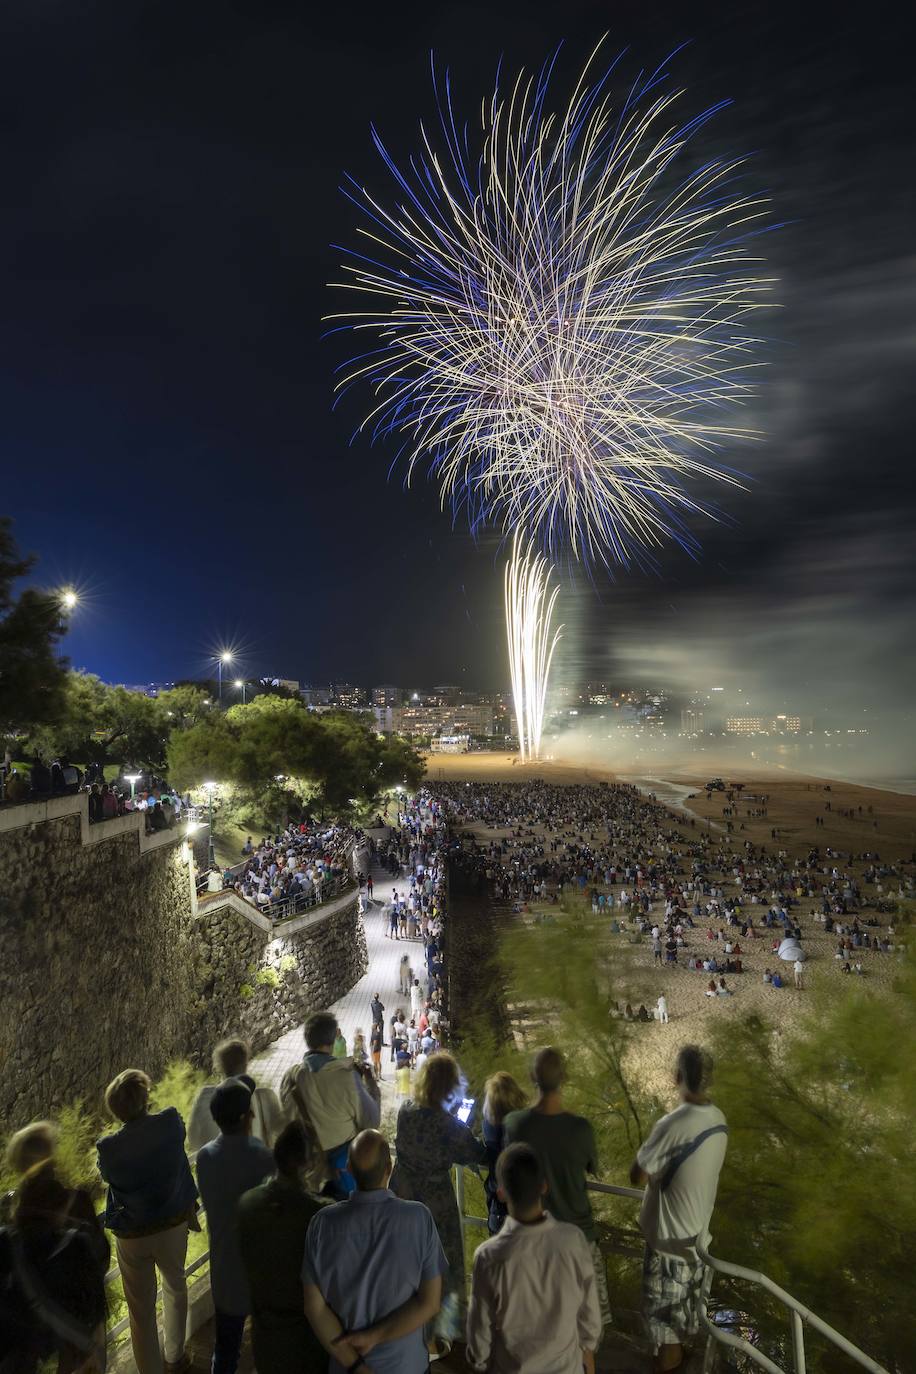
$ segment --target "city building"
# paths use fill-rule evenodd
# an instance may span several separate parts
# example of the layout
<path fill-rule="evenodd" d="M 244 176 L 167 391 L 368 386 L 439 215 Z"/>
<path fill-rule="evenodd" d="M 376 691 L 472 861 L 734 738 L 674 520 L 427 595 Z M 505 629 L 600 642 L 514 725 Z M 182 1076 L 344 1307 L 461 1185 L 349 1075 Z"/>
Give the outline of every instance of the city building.
<path fill-rule="evenodd" d="M 428 738 L 463 735 L 489 738 L 494 732 L 494 709 L 491 705 L 463 704 L 452 706 L 431 705 L 411 701 L 401 707 L 374 707 L 376 727 L 381 733 L 398 733 L 409 737 Z"/>
<path fill-rule="evenodd" d="M 360 710 L 366 706 L 366 693 L 361 687 L 347 683 L 332 684 L 331 691 L 332 703 L 340 708 L 351 710 Z"/>
<path fill-rule="evenodd" d="M 793 734 L 802 732 L 802 717 L 795 715 L 780 714 L 776 716 L 727 716 L 725 720 L 725 733 L 737 735 L 766 734 Z"/>
<path fill-rule="evenodd" d="M 261 686 L 266 688 L 275 687 L 283 688 L 291 693 L 296 694 L 300 693 L 300 684 L 298 680 L 287 679 L 271 675 L 267 675 L 259 678 L 258 680 Z"/>
<path fill-rule="evenodd" d="M 697 735 L 704 733 L 704 712 L 702 708 L 697 706 L 690 706 L 681 710 L 681 733 L 689 735 Z"/>
<path fill-rule="evenodd" d="M 331 694 L 328 688 L 303 685 L 298 691 L 306 706 L 313 709 L 326 708 L 331 704 Z"/>
<path fill-rule="evenodd" d="M 403 689 L 394 685 L 386 684 L 372 688 L 372 706 L 377 707 L 392 707 L 400 705 L 404 699 L 405 693 Z"/>

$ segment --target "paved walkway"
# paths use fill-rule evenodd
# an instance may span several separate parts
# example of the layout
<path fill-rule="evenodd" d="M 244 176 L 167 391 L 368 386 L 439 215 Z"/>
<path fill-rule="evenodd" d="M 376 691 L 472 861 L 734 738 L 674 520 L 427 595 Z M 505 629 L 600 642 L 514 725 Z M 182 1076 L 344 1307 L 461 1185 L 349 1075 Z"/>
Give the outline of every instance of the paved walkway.
<path fill-rule="evenodd" d="M 399 1006 L 409 1013 L 409 1003 L 399 992 L 399 969 L 401 957 L 407 952 L 414 969 L 425 968 L 423 940 L 400 940 L 387 938 L 389 901 L 394 887 L 402 895 L 406 895 L 410 885 L 405 878 L 395 879 L 378 864 L 373 864 L 371 871 L 374 888 L 374 900 L 369 904 L 364 916 L 369 961 L 368 971 L 350 991 L 329 1009 L 336 1014 L 350 1051 L 356 1030 L 361 1029 L 368 1045 L 371 1022 L 370 1002 L 377 991 L 385 1007 L 386 1037 L 390 1018 Z M 285 1071 L 302 1060 L 304 1049 L 303 1028 L 299 1026 L 281 1037 L 251 1062 L 252 1075 L 263 1085 L 277 1088 Z M 390 1049 L 383 1050 L 382 1106 L 383 1122 L 393 1126 L 393 1117 L 397 1104 L 394 1085 L 394 1069 L 389 1059 Z M 378 840 L 385 832 L 377 830 L 366 832 Z"/>

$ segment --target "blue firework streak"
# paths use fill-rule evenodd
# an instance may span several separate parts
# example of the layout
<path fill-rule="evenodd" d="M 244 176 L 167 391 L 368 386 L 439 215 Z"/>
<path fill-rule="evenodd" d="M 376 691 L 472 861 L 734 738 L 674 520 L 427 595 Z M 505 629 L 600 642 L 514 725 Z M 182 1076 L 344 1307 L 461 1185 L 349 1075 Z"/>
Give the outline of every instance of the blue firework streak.
<path fill-rule="evenodd" d="M 365 385 L 375 400 L 361 427 L 376 440 L 398 435 L 409 478 L 421 465 L 438 481 L 443 504 L 466 513 L 471 529 L 526 530 L 552 557 L 564 552 L 587 563 L 645 561 L 666 538 L 697 549 L 686 520 L 693 513 L 712 514 L 688 489 L 689 479 L 710 478 L 738 486 L 742 478 L 721 460 L 738 440 L 754 437 L 731 413 L 751 396 L 756 338 L 751 321 L 773 287 L 753 249 L 767 211 L 765 198 L 742 189 L 743 159 L 696 161 L 691 142 L 726 101 L 682 122 L 683 91 L 671 85 L 665 67 L 638 77 L 621 100 L 611 92 L 621 58 L 597 76 L 597 48 L 563 111 L 548 107 L 555 56 L 535 77 L 521 73 L 482 104 L 479 130 L 456 122 L 448 74 L 441 86 L 433 70 L 440 126 L 435 141 L 421 124 L 421 150 L 401 167 L 373 129 L 373 141 L 397 186 L 396 202 L 388 209 L 351 178 L 344 190 L 367 217 L 361 229 L 365 251 L 347 250 L 346 279 L 333 285 L 359 293 L 361 309 L 330 317 L 373 338 L 373 347 L 342 367 L 337 392 Z"/>

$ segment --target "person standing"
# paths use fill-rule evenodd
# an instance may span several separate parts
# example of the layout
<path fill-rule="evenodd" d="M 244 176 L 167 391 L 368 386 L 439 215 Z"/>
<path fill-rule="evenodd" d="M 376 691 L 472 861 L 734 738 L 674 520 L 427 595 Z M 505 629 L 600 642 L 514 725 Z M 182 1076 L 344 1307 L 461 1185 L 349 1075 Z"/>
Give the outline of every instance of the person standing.
<path fill-rule="evenodd" d="M 450 1171 L 454 1165 L 477 1165 L 486 1161 L 486 1148 L 453 1113 L 460 1104 L 460 1071 L 454 1058 L 444 1051 L 431 1055 L 414 1084 L 413 1096 L 401 1105 L 397 1117 L 396 1166 L 391 1181 L 392 1191 L 400 1197 L 423 1202 L 432 1214 L 448 1263 L 448 1278 L 437 1330 L 443 1342 L 450 1343 L 460 1332 L 466 1300 L 463 1233 Z"/>
<path fill-rule="evenodd" d="M 257 1086 L 247 1072 L 250 1055 L 249 1045 L 241 1038 L 233 1037 L 219 1042 L 213 1053 L 213 1068 L 220 1081 L 231 1078 L 242 1078 L 252 1088 L 252 1109 L 253 1115 L 252 1134 L 267 1146 L 271 1146 L 284 1124 L 284 1114 L 278 1098 L 272 1089 Z M 195 1152 L 218 1135 L 218 1128 L 209 1108 L 218 1085 L 210 1083 L 201 1088 L 192 1107 L 188 1124 L 188 1145 Z"/>
<path fill-rule="evenodd" d="M 597 1233 L 586 1186 L 586 1175 L 597 1175 L 598 1165 L 593 1129 L 589 1121 L 566 1111 L 563 1104 L 563 1086 L 566 1080 L 566 1064 L 563 1054 L 556 1047 L 546 1047 L 536 1054 L 531 1075 L 539 1096 L 532 1107 L 510 1113 L 504 1123 L 506 1144 L 521 1142 L 530 1145 L 539 1158 L 547 1183 L 546 1206 L 552 1217 L 578 1226 L 590 1245 L 603 1326 L 611 1322 L 605 1262 L 597 1240 Z"/>
<path fill-rule="evenodd" d="M 243 1194 L 238 1203 L 237 1220 L 240 1252 L 248 1280 L 251 1297 L 253 1355 L 258 1374 L 327 1374 L 328 1357 L 304 1315 L 300 1273 L 309 1223 L 328 1202 L 305 1191 L 300 1178 L 309 1161 L 309 1144 L 300 1121 L 289 1122 L 278 1137 L 273 1150 L 276 1173 L 272 1178 Z"/>
<path fill-rule="evenodd" d="M 380 994 L 376 992 L 370 1004 L 371 1016 L 371 1022 L 373 1026 L 383 1026 L 385 1006 L 380 999 Z"/>
<path fill-rule="evenodd" d="M 326 1208 L 316 1215 L 308 1228 L 302 1272 L 305 1313 L 324 1349 L 331 1355 L 330 1374 L 351 1370 L 365 1374 L 369 1355 L 372 1374 L 426 1374 L 430 1363 L 422 1330 L 438 1313 L 447 1264 L 430 1211 L 421 1203 L 399 1199 L 388 1187 L 393 1167 L 387 1140 L 375 1129 L 360 1132 L 349 1147 L 348 1166 L 357 1188 L 347 1201 Z"/>
<path fill-rule="evenodd" d="M 353 1191 L 353 1184 L 346 1167 L 348 1145 L 361 1129 L 378 1126 L 380 1118 L 380 1101 L 374 1077 L 368 1065 L 356 1068 L 350 1058 L 334 1058 L 332 1051 L 338 1027 L 336 1017 L 327 1012 L 319 1012 L 311 1016 L 305 1027 L 307 1050 L 302 1066 L 295 1073 L 295 1093 L 324 1153 L 328 1177 L 327 1192 L 340 1200 Z"/>
<path fill-rule="evenodd" d="M 242 1079 L 228 1079 L 219 1085 L 211 1100 L 211 1111 L 221 1134 L 199 1150 L 196 1162 L 198 1184 L 206 1212 L 210 1246 L 210 1280 L 215 1312 L 215 1338 L 211 1374 L 235 1374 L 239 1361 L 245 1320 L 251 1309 L 251 1296 L 240 1250 L 236 1211 L 240 1197 L 274 1172 L 274 1157 L 265 1145 L 250 1134 L 253 1117 L 251 1088 Z"/>
<path fill-rule="evenodd" d="M 665 995 L 660 993 L 657 1003 L 657 1016 L 660 1024 L 668 1024 L 669 1020 L 669 1016 L 667 1002 Z"/>
<path fill-rule="evenodd" d="M 487 1154 L 488 1176 L 485 1182 L 485 1190 L 488 1206 L 488 1232 L 494 1236 L 501 1228 L 507 1214 L 506 1203 L 499 1194 L 496 1169 L 497 1162 L 505 1147 L 504 1122 L 510 1112 L 520 1110 L 528 1105 L 527 1095 L 509 1072 L 499 1071 L 485 1081 L 482 1115 L 482 1135 Z"/>
<path fill-rule="evenodd" d="M 467 1325 L 467 1359 L 472 1369 L 496 1374 L 583 1374 L 594 1374 L 594 1354 L 602 1334 L 602 1322 L 590 1247 L 579 1227 L 555 1220 L 542 1206 L 547 1185 L 538 1157 L 530 1147 L 516 1142 L 501 1153 L 496 1168 L 500 1195 L 509 1211 L 500 1233 L 484 1242 L 475 1253 Z"/>
<path fill-rule="evenodd" d="M 646 1185 L 639 1221 L 646 1246 L 643 1271 L 643 1310 L 659 1374 L 679 1368 L 683 1359 L 683 1343 L 699 1329 L 699 1299 L 705 1268 L 694 1247 L 697 1237 L 704 1240 L 715 1201 L 718 1181 L 727 1146 L 727 1126 L 724 1115 L 707 1096 L 712 1072 L 712 1058 L 697 1045 L 684 1045 L 677 1054 L 675 1080 L 681 1105 L 658 1121 L 636 1155 L 629 1176 L 634 1187 Z"/>
<path fill-rule="evenodd" d="M 187 1287 L 185 1267 L 189 1227 L 200 1230 L 196 1218 L 197 1192 L 185 1151 L 185 1125 L 174 1107 L 157 1113 L 149 1113 L 150 1078 L 139 1069 L 128 1069 L 119 1074 L 106 1088 L 105 1103 L 111 1115 L 122 1123 L 121 1129 L 97 1141 L 99 1171 L 108 1188 L 104 1225 L 115 1235 L 116 1254 L 129 1316 L 133 1355 L 139 1374 L 183 1374 L 191 1367 L 184 1348 L 187 1313 Z M 156 1313 L 157 1270 L 163 1286 L 164 1363 L 160 1349 Z"/>
<path fill-rule="evenodd" d="M 804 963 L 801 959 L 796 959 L 793 966 L 795 987 L 800 990 L 803 989 Z"/>

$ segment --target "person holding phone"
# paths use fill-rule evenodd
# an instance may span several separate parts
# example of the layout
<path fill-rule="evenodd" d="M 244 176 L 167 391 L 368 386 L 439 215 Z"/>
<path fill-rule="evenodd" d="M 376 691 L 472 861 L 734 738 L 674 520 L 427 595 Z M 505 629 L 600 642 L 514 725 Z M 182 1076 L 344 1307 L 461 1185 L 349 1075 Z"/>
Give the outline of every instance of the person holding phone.
<path fill-rule="evenodd" d="M 463 1236 L 457 1202 L 449 1171 L 455 1165 L 477 1165 L 486 1161 L 486 1148 L 456 1115 L 462 1104 L 460 1070 L 454 1058 L 444 1051 L 431 1054 L 413 1086 L 412 1097 L 403 1103 L 398 1113 L 396 1141 L 397 1163 L 389 1186 L 399 1197 L 423 1202 L 431 1211 L 448 1263 L 442 1306 L 430 1342 L 430 1354 L 443 1354 L 462 1329 L 466 1296 Z"/>

